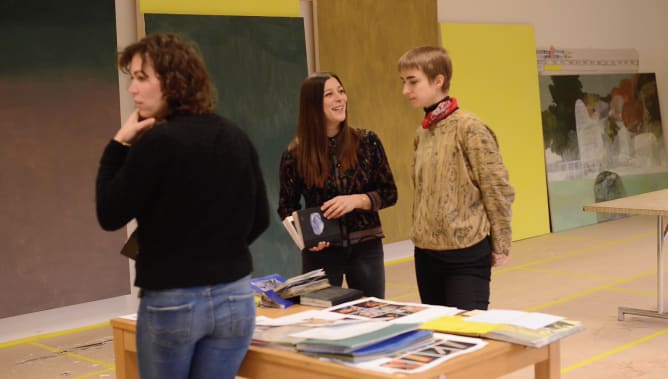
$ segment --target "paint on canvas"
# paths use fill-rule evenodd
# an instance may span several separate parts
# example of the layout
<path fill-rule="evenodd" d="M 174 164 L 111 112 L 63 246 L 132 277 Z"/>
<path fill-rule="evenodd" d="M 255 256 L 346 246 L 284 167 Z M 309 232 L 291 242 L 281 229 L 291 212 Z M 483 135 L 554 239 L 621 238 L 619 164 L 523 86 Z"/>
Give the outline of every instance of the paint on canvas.
<path fill-rule="evenodd" d="M 583 205 L 652 191 L 668 187 L 668 171 L 655 73 L 639 73 L 635 74 L 612 74 L 545 76 L 540 77 L 540 88 L 543 132 L 552 232 L 560 231 L 620 217 L 616 215 L 595 214 L 581 211 Z"/>

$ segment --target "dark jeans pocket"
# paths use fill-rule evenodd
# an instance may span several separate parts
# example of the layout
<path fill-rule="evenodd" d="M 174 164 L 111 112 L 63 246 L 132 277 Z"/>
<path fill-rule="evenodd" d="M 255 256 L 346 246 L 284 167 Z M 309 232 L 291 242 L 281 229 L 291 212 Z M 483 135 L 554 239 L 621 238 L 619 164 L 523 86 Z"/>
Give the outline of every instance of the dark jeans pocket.
<path fill-rule="evenodd" d="M 193 315 L 193 303 L 183 304 L 183 305 L 163 307 L 147 306 L 146 310 L 148 317 L 148 325 L 153 342 L 158 345 L 165 347 L 176 347 L 188 343 L 191 335 Z"/>

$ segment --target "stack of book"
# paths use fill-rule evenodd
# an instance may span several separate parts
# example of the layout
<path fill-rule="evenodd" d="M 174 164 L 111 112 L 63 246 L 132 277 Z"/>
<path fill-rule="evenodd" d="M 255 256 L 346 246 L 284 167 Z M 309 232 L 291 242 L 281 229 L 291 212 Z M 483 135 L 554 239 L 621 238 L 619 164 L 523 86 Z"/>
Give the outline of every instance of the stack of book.
<path fill-rule="evenodd" d="M 475 351 L 484 347 L 488 343 L 478 338 L 444 334 L 418 328 L 426 318 L 434 315 L 428 310 L 433 306 L 391 302 L 375 298 L 370 301 L 361 299 L 324 310 L 311 309 L 277 318 L 258 316 L 253 339 L 253 345 L 296 351 L 304 354 L 378 372 L 408 374 L 422 372 L 460 355 Z M 393 308 L 395 316 L 391 321 L 385 318 L 378 319 L 336 311 L 343 309 L 383 308 L 385 306 Z M 436 307 L 439 314 L 444 311 L 443 307 Z M 401 310 L 405 311 L 402 318 L 398 314 Z M 409 317 L 414 322 L 406 322 Z"/>
<path fill-rule="evenodd" d="M 256 293 L 260 297 L 262 306 L 277 308 L 286 308 L 298 301 L 298 297 L 307 293 L 330 287 L 330 284 L 323 269 L 318 269 L 297 276 L 286 279 L 278 274 L 273 274 L 261 277 L 251 279 L 251 286 Z"/>
<path fill-rule="evenodd" d="M 332 336 L 322 331 L 297 333 L 296 336 L 303 335 L 312 338 L 306 338 L 296 344 L 296 350 L 313 355 L 327 355 L 333 358 L 351 361 L 362 358 L 370 359 L 380 352 L 390 354 L 413 344 L 431 340 L 432 331 L 418 331 L 420 324 L 395 324 L 379 321 L 369 321 L 356 324 L 352 327 L 342 327 L 336 328 Z M 315 335 L 319 337 L 310 337 Z"/>
<path fill-rule="evenodd" d="M 361 290 L 336 286 L 333 286 L 326 288 L 307 293 L 300 296 L 300 304 L 309 306 L 320 307 L 330 307 L 354 300 L 358 299 L 363 297 L 363 293 Z"/>
<path fill-rule="evenodd" d="M 477 310 L 459 314 L 454 316 L 446 316 L 431 320 L 423 324 L 421 328 L 440 332 L 482 337 L 502 341 L 518 344 L 530 347 L 539 348 L 558 340 L 582 331 L 583 327 L 580 322 L 549 314 L 508 310 L 495 310 L 483 311 Z"/>
<path fill-rule="evenodd" d="M 378 372 L 408 374 L 423 372 L 455 357 L 481 349 L 488 344 L 482 337 L 538 348 L 581 331 L 583 327 L 580 322 L 568 320 L 563 317 L 549 314 L 508 310 L 466 311 L 455 308 L 412 303 L 401 303 L 370 297 L 350 301 L 321 310 L 311 309 L 277 318 L 258 317 L 252 344 L 296 351 L 304 354 Z"/>

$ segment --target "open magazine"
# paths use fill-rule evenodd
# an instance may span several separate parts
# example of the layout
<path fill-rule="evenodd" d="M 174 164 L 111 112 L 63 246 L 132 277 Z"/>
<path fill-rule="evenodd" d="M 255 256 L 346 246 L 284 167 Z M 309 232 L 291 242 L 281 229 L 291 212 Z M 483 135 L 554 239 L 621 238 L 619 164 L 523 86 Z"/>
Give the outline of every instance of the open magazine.
<path fill-rule="evenodd" d="M 317 269 L 287 279 L 278 274 L 272 274 L 261 277 L 252 278 L 250 284 L 253 289 L 260 297 L 263 306 L 277 308 L 286 308 L 294 304 L 298 296 L 331 286 L 326 276 L 324 269 Z"/>
<path fill-rule="evenodd" d="M 539 348 L 558 340 L 579 332 L 583 330 L 583 326 L 579 321 L 568 320 L 563 317 L 544 313 L 507 310 L 491 310 L 485 311 L 475 310 L 452 316 L 447 316 L 431 320 L 423 324 L 421 328 L 441 332 L 483 337 L 522 345 L 530 347 Z"/>

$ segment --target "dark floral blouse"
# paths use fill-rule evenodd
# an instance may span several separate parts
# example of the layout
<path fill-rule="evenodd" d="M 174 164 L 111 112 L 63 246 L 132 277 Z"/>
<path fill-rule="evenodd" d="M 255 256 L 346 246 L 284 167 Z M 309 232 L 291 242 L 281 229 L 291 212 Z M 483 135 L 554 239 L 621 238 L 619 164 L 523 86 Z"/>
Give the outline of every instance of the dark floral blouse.
<path fill-rule="evenodd" d="M 280 188 L 278 214 L 283 219 L 302 207 L 300 200 L 304 198 L 306 208 L 320 206 L 326 201 L 339 195 L 359 194 L 366 193 L 371 200 L 372 210 L 355 210 L 343 217 L 342 228 L 348 236 L 348 243 L 354 244 L 367 239 L 384 237 L 381 226 L 378 210 L 395 204 L 397 200 L 397 190 L 385 151 L 379 138 L 374 132 L 363 129 L 353 129 L 360 137 L 357 159 L 357 166 L 344 172 L 339 172 L 335 159 L 330 159 L 332 166 L 325 188 L 305 185 L 303 178 L 298 174 L 296 159 L 290 151 L 285 151 L 282 155 L 279 174 Z M 337 148 L 337 141 L 335 136 L 329 139 L 329 150 L 330 156 L 335 155 Z"/>

